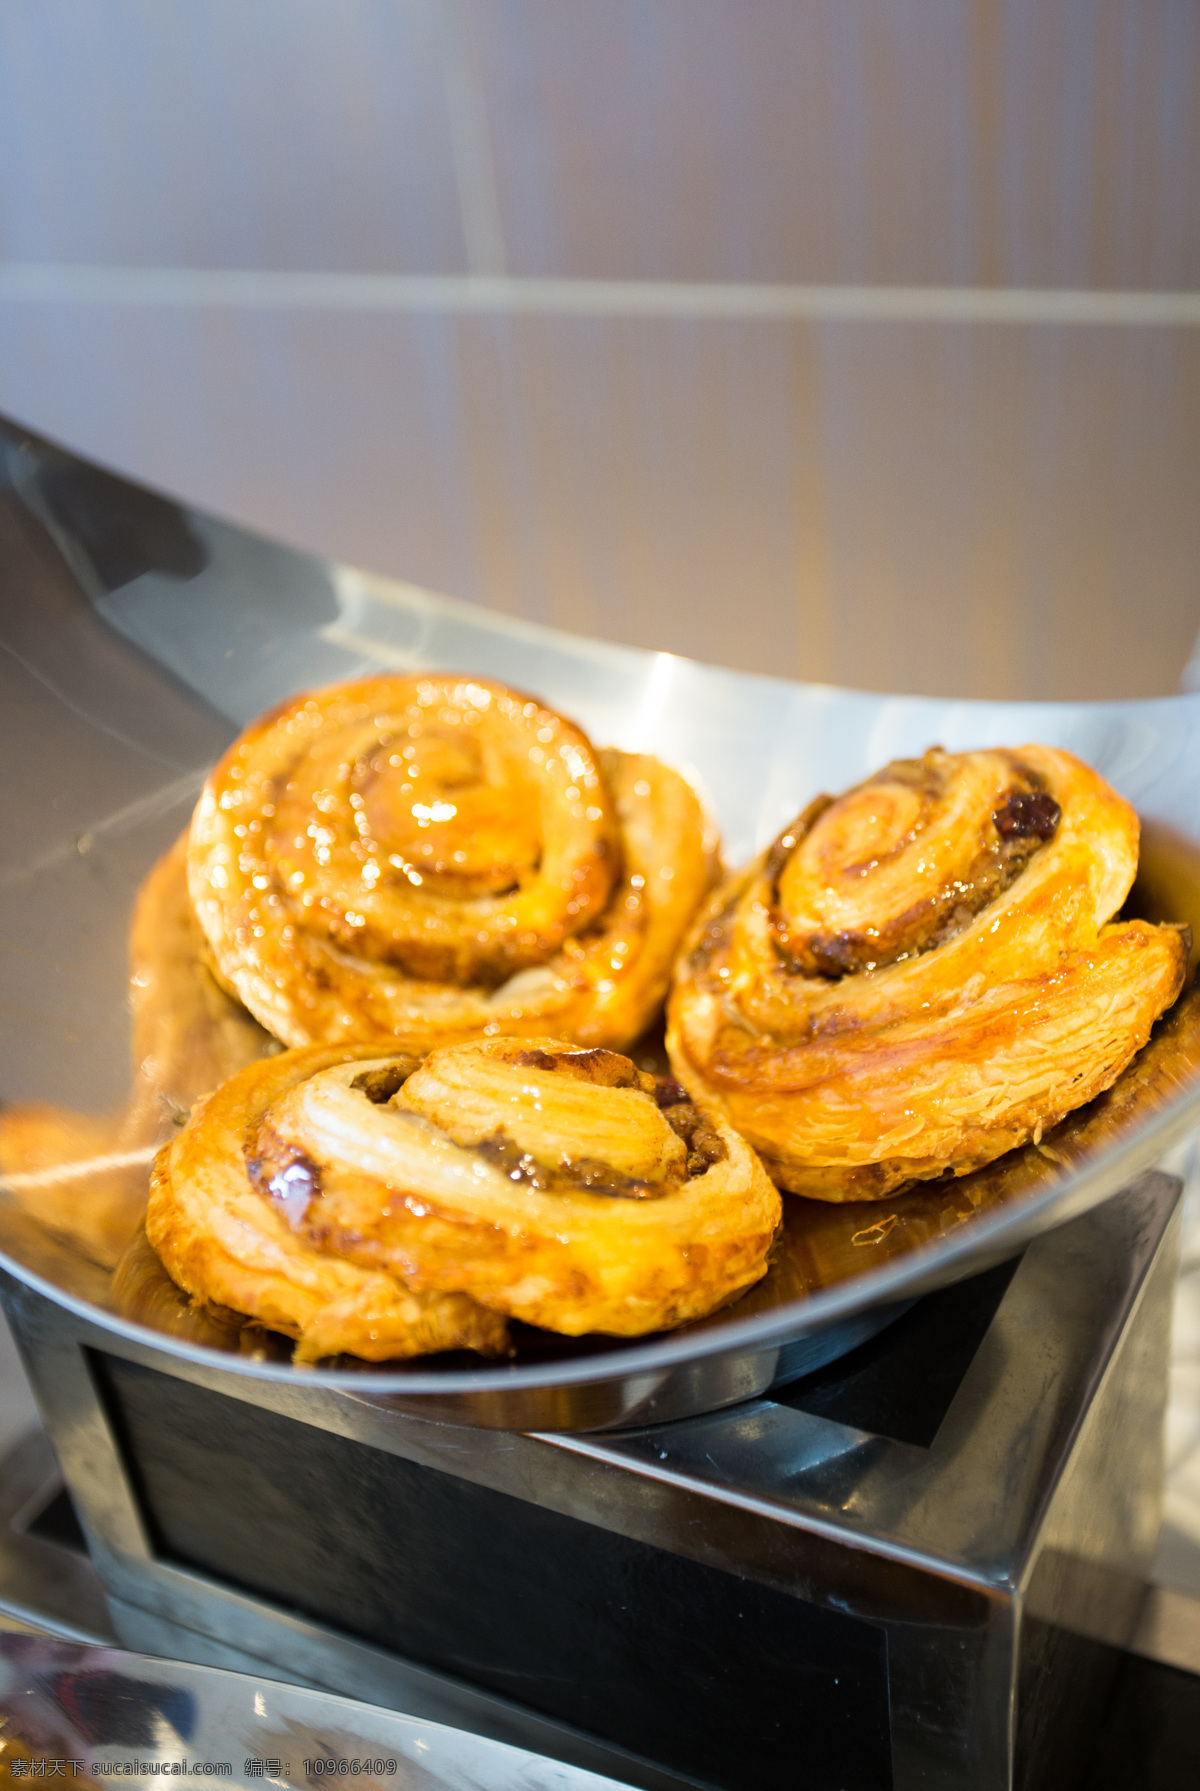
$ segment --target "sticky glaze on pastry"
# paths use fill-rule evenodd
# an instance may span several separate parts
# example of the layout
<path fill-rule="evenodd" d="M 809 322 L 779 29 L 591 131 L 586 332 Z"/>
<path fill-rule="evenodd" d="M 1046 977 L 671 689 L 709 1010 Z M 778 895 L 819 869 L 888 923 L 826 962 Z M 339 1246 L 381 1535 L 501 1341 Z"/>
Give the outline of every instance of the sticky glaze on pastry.
<path fill-rule="evenodd" d="M 219 976 L 266 1028 L 291 1046 L 375 1036 L 412 1051 L 482 1034 L 547 1033 L 604 1046 L 630 1043 L 663 999 L 680 940 L 713 878 L 715 841 L 695 793 L 683 778 L 648 756 L 595 751 L 580 730 L 535 700 L 480 678 L 380 677 L 293 699 L 246 730 L 209 778 L 190 833 L 189 878 L 192 898 Z"/>
<path fill-rule="evenodd" d="M 249 1066 L 210 1097 L 156 1162 L 146 1233 L 171 1276 L 195 1298 L 239 1312 L 298 1340 L 298 1360 L 349 1352 L 375 1361 L 461 1347 L 493 1353 L 504 1349 L 506 1317 L 573 1335 L 596 1331 L 629 1336 L 673 1326 L 715 1310 L 762 1276 L 780 1216 L 780 1198 L 754 1154 L 726 1122 L 706 1119 L 676 1083 L 647 1076 L 619 1053 L 548 1040 L 503 1040 L 442 1047 L 419 1064 L 368 1045 L 304 1047 Z"/>
<path fill-rule="evenodd" d="M 897 761 L 837 800 L 820 796 L 753 864 L 728 879 L 702 915 L 681 959 L 670 1007 L 669 1048 L 677 1077 L 742 1131 L 782 1188 L 828 1200 L 881 1198 L 907 1181 L 972 1171 L 1047 1129 L 1113 1083 L 1181 989 L 1188 955 L 1185 929 L 1113 920 L 1133 884 L 1138 856 L 1138 817 L 1099 776 L 1066 751 L 1030 747 Z"/>

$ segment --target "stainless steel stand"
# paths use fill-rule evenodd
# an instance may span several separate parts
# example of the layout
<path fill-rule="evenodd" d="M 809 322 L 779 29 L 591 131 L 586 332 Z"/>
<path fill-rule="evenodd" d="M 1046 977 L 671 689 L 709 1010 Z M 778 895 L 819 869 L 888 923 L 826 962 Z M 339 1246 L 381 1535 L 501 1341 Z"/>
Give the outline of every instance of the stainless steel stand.
<path fill-rule="evenodd" d="M 806 1384 L 703 1418 L 612 1437 L 517 1435 L 422 1422 L 355 1395 L 299 1389 L 187 1363 L 112 1334 L 12 1280 L 2 1295 L 125 1646 L 279 1675 L 492 1734 L 642 1786 L 776 1787 L 856 1786 L 997 1791 L 1014 1783 L 1065 1785 L 1103 1684 L 1106 1649 L 1132 1637 L 1159 1525 L 1162 1423 L 1180 1184 L 1152 1172 L 1119 1198 L 1029 1245 L 966 1369 L 929 1403 L 937 1352 L 907 1390 L 895 1388 L 900 1329 L 867 1346 L 876 1368 L 842 1364 L 816 1397 Z"/>
<path fill-rule="evenodd" d="M 39 1532 L 39 1520 L 64 1500 L 64 1490 L 55 1454 L 45 1434 L 35 1428 L 22 1437 L 0 1460 L 0 1625 L 26 1628 L 78 1642 L 115 1644 L 116 1638 L 107 1609 L 103 1583 L 85 1551 L 58 1537 Z"/>

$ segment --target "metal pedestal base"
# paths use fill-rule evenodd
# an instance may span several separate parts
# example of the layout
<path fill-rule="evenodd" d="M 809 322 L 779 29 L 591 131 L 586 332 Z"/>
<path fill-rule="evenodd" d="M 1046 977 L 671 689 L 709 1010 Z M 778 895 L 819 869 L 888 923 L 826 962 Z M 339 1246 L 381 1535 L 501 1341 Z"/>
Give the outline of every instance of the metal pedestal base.
<path fill-rule="evenodd" d="M 1136 1636 L 1158 1527 L 1161 1445 L 1178 1183 L 1154 1173 L 1119 1198 L 1028 1247 L 963 1373 L 929 1404 L 939 1353 L 897 1378 L 917 1313 L 866 1347 L 872 1358 L 713 1416 L 614 1437 L 523 1436 L 423 1423 L 335 1392 L 298 1391 L 184 1363 L 116 1337 L 12 1283 L 4 1300 L 108 1594 L 113 1625 L 126 1646 L 224 1665 L 246 1665 L 479 1730 L 650 1788 L 700 1784 L 757 1791 L 792 1783 L 802 1760 L 807 1791 L 827 1785 L 998 1791 L 1014 1783 L 1067 1785 L 1102 1687 L 1102 1659 Z"/>

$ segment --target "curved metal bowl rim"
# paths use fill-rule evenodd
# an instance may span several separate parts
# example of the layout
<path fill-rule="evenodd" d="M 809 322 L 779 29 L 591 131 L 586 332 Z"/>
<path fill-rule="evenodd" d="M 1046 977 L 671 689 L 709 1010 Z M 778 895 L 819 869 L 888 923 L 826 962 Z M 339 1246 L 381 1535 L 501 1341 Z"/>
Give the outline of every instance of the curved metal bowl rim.
<path fill-rule="evenodd" d="M 299 1388 L 340 1390 L 368 1398 L 479 1395 L 601 1383 L 637 1375 L 660 1375 L 690 1363 L 764 1351 L 837 1323 L 850 1315 L 963 1278 L 1126 1186 L 1196 1124 L 1200 1081 L 1073 1170 L 1048 1177 L 1047 1185 L 972 1217 L 961 1228 L 808 1296 L 739 1318 L 736 1304 L 704 1328 L 617 1343 L 599 1354 L 525 1364 L 484 1363 L 468 1369 L 438 1372 L 419 1367 L 324 1369 L 255 1360 L 128 1319 L 63 1287 L 0 1249 L 0 1261 L 16 1279 L 110 1335 L 193 1364 Z M 567 703 L 565 676 L 581 720 L 595 733 L 586 705 L 598 703 L 609 720 L 624 712 L 614 685 L 578 679 L 598 665 L 615 674 L 628 673 L 641 702 L 660 671 L 690 679 L 688 709 L 754 688 L 753 710 L 764 696 L 790 693 L 823 713 L 844 703 L 854 711 L 856 737 L 865 719 L 892 710 L 921 716 L 926 742 L 942 724 L 960 732 L 965 717 L 977 742 L 998 715 L 1036 739 L 1043 731 L 1038 715 L 1056 716 L 1049 738 L 1060 739 L 1061 724 L 1092 717 L 1163 723 L 1163 734 L 1174 734 L 1167 779 L 1186 791 L 1191 843 L 1200 847 L 1200 810 L 1189 768 L 1200 731 L 1200 693 L 1074 702 L 947 698 L 854 689 L 766 674 L 737 673 L 681 655 L 649 652 L 504 615 L 300 552 L 295 560 L 319 569 L 333 591 L 348 580 L 356 599 L 388 587 L 390 616 L 397 607 L 417 625 L 396 639 L 387 627 L 379 635 L 384 664 L 416 670 L 425 665 L 507 676 L 505 650 L 519 642 L 523 664 L 535 649 L 547 653 L 537 678 L 551 701 Z M 111 615 L 105 621 L 171 680 L 179 679 L 205 702 L 213 703 L 213 693 L 190 659 L 185 673 Z M 9 442 L 31 468 L 48 453 L 85 465 L 96 463 L 0 420 L 0 456 Z M 23 473 L 13 488 L 71 565 L 71 580 L 88 593 L 64 533 Z M 281 545 L 186 505 L 186 515 L 204 522 L 217 565 L 214 528 L 227 548 L 233 539 L 275 549 Z M 650 723 L 668 702 L 664 687 L 646 711 L 636 710 L 638 749 L 658 751 Z M 310 648 L 315 639 L 311 617 L 298 624 Z M 263 614 L 277 601 L 270 586 L 263 589 Z M 686 728 L 678 749 L 686 760 Z"/>
<path fill-rule="evenodd" d="M 925 1291 L 971 1273 L 946 1272 L 978 1257 L 980 1269 L 1018 1249 L 1033 1236 L 1100 1203 L 1155 1164 L 1194 1127 L 1200 1104 L 1200 1081 L 1088 1165 L 1043 1190 L 969 1221 L 948 1239 L 936 1240 L 806 1298 L 792 1300 L 769 1312 L 716 1325 L 710 1330 L 661 1335 L 650 1341 L 575 1360 L 521 1365 L 487 1364 L 475 1369 L 437 1372 L 305 1369 L 215 1350 L 123 1318 L 65 1290 L 0 1251 L 0 1263 L 18 1280 L 71 1312 L 113 1334 L 192 1363 L 298 1387 L 347 1392 L 363 1397 L 479 1394 L 592 1383 L 661 1372 L 712 1356 L 768 1350 L 794 1340 L 864 1309 Z M 1043 1224 L 1048 1211 L 1062 1206 L 1062 1216 Z"/>

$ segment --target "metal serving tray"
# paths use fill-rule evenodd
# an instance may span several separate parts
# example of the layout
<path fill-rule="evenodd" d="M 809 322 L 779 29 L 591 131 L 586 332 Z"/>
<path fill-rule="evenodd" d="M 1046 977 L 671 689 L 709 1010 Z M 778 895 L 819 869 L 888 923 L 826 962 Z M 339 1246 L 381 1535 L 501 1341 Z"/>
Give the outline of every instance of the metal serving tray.
<path fill-rule="evenodd" d="M 58 1100 L 95 1112 L 118 1106 L 127 1089 L 125 931 L 138 882 L 185 823 L 207 768 L 241 726 L 291 691 L 381 669 L 445 668 L 486 674 L 538 692 L 602 743 L 653 752 L 689 771 L 705 789 L 722 826 L 728 863 L 747 857 L 818 791 L 842 789 L 897 755 L 1035 740 L 1072 748 L 1138 807 L 1145 823 L 1138 911 L 1200 925 L 1200 696 L 1090 705 L 950 701 L 844 691 L 722 671 L 678 658 L 573 638 L 283 548 L 157 496 L 9 426 L 0 428 L 0 747 L 4 767 L 0 870 L 5 950 L 0 976 L 0 1095 L 7 1100 Z M 850 1348 L 921 1294 L 1014 1255 L 1034 1236 L 1093 1206 L 1163 1159 L 1200 1117 L 1200 994 L 1187 994 L 1119 1086 L 1044 1139 L 975 1175 L 879 1204 L 834 1207 L 788 1198 L 785 1244 L 768 1278 L 728 1310 L 683 1330 L 633 1343 L 530 1334 L 514 1361 L 496 1364 L 459 1356 L 386 1367 L 346 1364 L 296 1370 L 282 1345 L 246 1350 L 246 1334 L 197 1315 L 148 1261 L 117 1296 L 110 1273 L 39 1223 L 25 1200 L 0 1200 L 0 1250 L 12 1274 L 109 1330 L 228 1372 L 336 1389 L 424 1416 L 504 1428 L 581 1430 L 647 1424 L 737 1402 Z"/>

